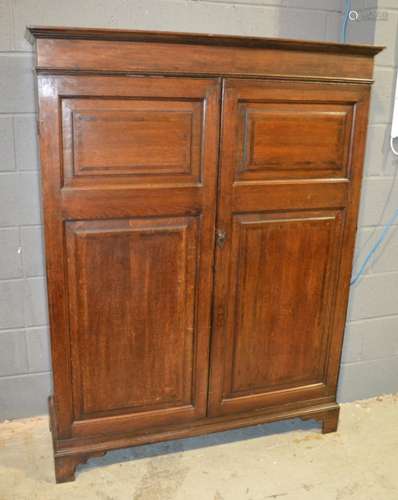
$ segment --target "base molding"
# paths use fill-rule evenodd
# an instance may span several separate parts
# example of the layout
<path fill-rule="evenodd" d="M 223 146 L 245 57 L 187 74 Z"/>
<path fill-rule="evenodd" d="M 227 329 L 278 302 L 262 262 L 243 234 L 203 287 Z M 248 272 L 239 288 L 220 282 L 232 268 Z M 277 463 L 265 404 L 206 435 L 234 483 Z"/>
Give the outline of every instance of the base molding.
<path fill-rule="evenodd" d="M 156 430 L 139 434 L 133 432 L 114 435 L 103 435 L 80 438 L 60 439 L 56 438 L 56 418 L 51 397 L 49 401 L 50 417 L 50 428 L 53 438 L 56 483 L 71 481 L 75 480 L 75 472 L 78 465 L 86 463 L 89 458 L 102 456 L 108 451 L 134 446 L 197 436 L 240 428 L 296 418 L 303 420 L 313 419 L 320 422 L 322 426 L 322 433 L 329 433 L 337 430 L 340 407 L 336 402 L 332 402 L 290 409 L 275 408 L 264 413 L 257 412 L 249 415 L 239 416 L 208 417 L 204 419 L 164 430 Z"/>

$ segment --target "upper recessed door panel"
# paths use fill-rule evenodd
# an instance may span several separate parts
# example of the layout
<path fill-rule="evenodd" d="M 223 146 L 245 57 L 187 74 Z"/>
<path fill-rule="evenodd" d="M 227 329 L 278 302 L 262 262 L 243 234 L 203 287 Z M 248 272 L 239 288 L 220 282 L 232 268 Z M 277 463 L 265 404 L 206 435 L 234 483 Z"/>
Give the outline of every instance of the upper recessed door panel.
<path fill-rule="evenodd" d="M 123 175 L 138 179 L 163 181 L 172 176 L 177 176 L 185 180 L 198 181 L 200 177 L 200 156 L 203 103 L 178 101 L 145 99 L 139 100 L 117 99 L 65 99 L 63 103 L 63 111 L 65 138 L 65 177 L 68 183 L 77 177 L 86 179 L 93 176 L 99 176 L 108 178 Z"/>
<path fill-rule="evenodd" d="M 64 187 L 91 187 L 96 184 L 105 185 L 145 184 L 158 185 L 183 184 L 200 185 L 203 180 L 203 155 L 204 151 L 206 111 L 208 92 L 214 89 L 214 81 L 188 79 L 142 78 L 125 78 L 123 89 L 118 88 L 118 78 L 103 78 L 93 87 L 88 79 L 80 79 L 79 91 L 75 96 L 73 91 L 60 96 L 60 104 L 62 131 L 62 177 Z"/>
<path fill-rule="evenodd" d="M 348 105 L 338 105 L 307 103 L 271 103 L 240 103 L 240 132 L 243 136 L 242 141 L 243 146 L 239 166 L 238 179 L 254 179 L 288 177 L 317 177 L 332 176 L 347 177 L 352 119 L 352 107 Z"/>
<path fill-rule="evenodd" d="M 263 83 L 257 89 L 255 84 L 250 84 L 250 96 L 246 95 L 245 87 L 238 82 L 226 91 L 236 93 L 236 127 L 237 141 L 241 146 L 237 152 L 235 178 L 235 182 L 275 179 L 324 178 L 348 178 L 350 174 L 350 161 L 351 141 L 355 110 L 355 101 L 349 92 L 336 92 L 333 86 L 315 88 L 311 85 L 278 83 L 278 88 L 273 82 Z"/>

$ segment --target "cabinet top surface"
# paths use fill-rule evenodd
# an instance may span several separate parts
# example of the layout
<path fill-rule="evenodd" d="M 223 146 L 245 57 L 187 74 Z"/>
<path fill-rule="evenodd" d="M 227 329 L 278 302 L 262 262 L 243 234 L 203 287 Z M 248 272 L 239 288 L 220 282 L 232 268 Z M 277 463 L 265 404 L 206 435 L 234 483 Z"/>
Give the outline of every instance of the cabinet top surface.
<path fill-rule="evenodd" d="M 117 29 L 90 28 L 35 26 L 28 26 L 27 31 L 27 38 L 33 43 L 36 38 L 58 39 L 103 40 L 111 41 L 144 42 L 153 42 L 182 44 L 220 46 L 231 46 L 253 48 L 298 50 L 303 51 L 354 54 L 361 54 L 365 56 L 373 56 L 380 52 L 385 47 L 370 45 L 358 45 L 278 38 L 271 38 L 191 33 L 159 31 L 127 30 Z"/>

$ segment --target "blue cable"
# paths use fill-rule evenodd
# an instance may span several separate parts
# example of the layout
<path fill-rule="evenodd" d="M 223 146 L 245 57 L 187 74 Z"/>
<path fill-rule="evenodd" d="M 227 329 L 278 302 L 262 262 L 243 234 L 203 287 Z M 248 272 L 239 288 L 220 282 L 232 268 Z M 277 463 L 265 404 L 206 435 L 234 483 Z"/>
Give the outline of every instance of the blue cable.
<path fill-rule="evenodd" d="M 352 286 L 356 284 L 362 276 L 369 262 L 381 245 L 386 238 L 390 229 L 398 220 L 398 210 L 397 208 L 390 220 L 385 224 L 382 232 L 380 236 L 376 242 L 368 253 L 361 266 L 359 270 L 356 274 L 351 281 L 350 285 Z M 340 41 L 344 43 L 346 42 L 347 34 L 347 29 L 351 8 L 351 0 L 345 0 L 345 9 L 343 14 L 342 25 L 341 23 Z M 392 149 L 395 154 L 397 154 L 394 149 L 393 144 L 391 144 Z"/>
<path fill-rule="evenodd" d="M 344 43 L 346 42 L 347 31 L 348 19 L 349 21 L 349 16 L 351 9 L 351 0 L 345 0 L 345 6 L 344 15 L 341 27 L 340 41 Z"/>
<path fill-rule="evenodd" d="M 363 274 L 370 260 L 375 253 L 378 249 L 385 239 L 389 231 L 398 219 L 398 207 L 395 212 L 388 222 L 384 226 L 384 228 L 380 236 L 372 248 L 367 255 L 364 261 L 359 270 L 356 274 L 352 280 L 350 284 L 351 286 L 356 284 Z"/>

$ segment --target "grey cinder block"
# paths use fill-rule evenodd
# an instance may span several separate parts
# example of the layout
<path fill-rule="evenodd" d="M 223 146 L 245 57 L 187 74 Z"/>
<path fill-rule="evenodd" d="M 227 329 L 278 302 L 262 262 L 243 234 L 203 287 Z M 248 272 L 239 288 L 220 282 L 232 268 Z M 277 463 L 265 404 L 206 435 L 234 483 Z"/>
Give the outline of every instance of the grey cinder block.
<path fill-rule="evenodd" d="M 326 13 L 321 11 L 311 11 L 304 9 L 281 9 L 279 13 L 279 35 L 285 37 L 301 39 L 303 38 L 317 40 L 325 40 Z"/>
<path fill-rule="evenodd" d="M 22 172 L 18 174 L 18 216 L 19 224 L 24 225 L 33 225 L 41 224 L 41 212 L 40 189 L 39 176 L 37 172 Z"/>
<path fill-rule="evenodd" d="M 381 67 L 375 66 L 374 75 L 375 82 L 372 89 L 372 104 L 370 110 L 369 122 L 372 124 L 381 123 L 391 123 L 394 97 L 395 83 L 395 70 L 392 68 Z"/>
<path fill-rule="evenodd" d="M 13 36 L 12 29 L 13 25 L 12 21 L 11 4 L 11 0 L 0 0 L 0 51 L 6 51 L 12 49 L 12 40 Z"/>
<path fill-rule="evenodd" d="M 28 371 L 27 355 L 25 334 L 24 330 L 14 330 L 10 331 L 0 331 L 0 376 L 20 374 Z"/>
<path fill-rule="evenodd" d="M 24 305 L 26 325 L 29 326 L 42 326 L 48 324 L 47 299 L 45 278 L 29 278 L 24 281 L 25 294 L 24 299 Z"/>
<path fill-rule="evenodd" d="M 364 276 L 359 283 L 351 288 L 350 303 L 350 321 L 362 319 L 373 318 L 397 314 L 397 301 L 398 279 L 398 273 L 390 273 L 386 274 L 381 274 Z"/>
<path fill-rule="evenodd" d="M 31 277 L 40 276 L 44 276 L 44 266 L 43 243 L 43 236 L 42 232 L 43 230 L 42 226 L 27 226 L 21 228 L 22 237 L 23 263 L 26 276 Z"/>
<path fill-rule="evenodd" d="M 390 136 L 390 126 L 383 124 L 373 125 L 369 126 L 367 136 L 367 144 L 366 149 L 364 171 L 366 176 L 378 176 L 387 175 L 387 172 L 390 173 L 389 165 L 393 160 L 397 169 L 398 165 L 398 160 L 394 161 L 390 152 L 390 146 L 389 142 Z"/>
<path fill-rule="evenodd" d="M 367 270 L 368 273 L 381 273 L 398 272 L 398 225 L 394 225 L 390 230 L 385 239 L 384 242 L 369 263 Z M 364 228 L 360 230 L 360 235 L 359 240 L 364 241 L 361 251 L 359 261 L 363 260 L 372 247 L 380 237 L 383 230 L 382 226 L 373 228 Z"/>
<path fill-rule="evenodd" d="M 342 358 L 342 363 L 350 363 L 354 362 L 361 361 L 362 357 L 363 345 L 363 341 L 362 332 L 354 327 L 352 326 L 356 323 L 348 323 L 345 330 Z"/>
<path fill-rule="evenodd" d="M 398 19 L 398 12 L 391 10 L 381 12 L 381 9 L 379 8 L 380 21 L 376 25 L 374 41 L 375 43 L 386 47 L 377 57 L 377 64 L 382 65 L 389 65 L 393 66 L 397 64 L 397 41 Z M 394 7 L 398 7 L 397 1 Z"/>
<path fill-rule="evenodd" d="M 17 115 L 14 119 L 15 143 L 15 147 L 16 165 L 18 170 L 37 170 L 39 165 L 38 150 L 36 127 L 36 115 Z"/>
<path fill-rule="evenodd" d="M 0 171 L 11 171 L 15 170 L 14 148 L 13 125 L 13 118 L 9 116 L 0 117 Z"/>
<path fill-rule="evenodd" d="M 359 226 L 375 226 L 385 224 L 391 217 L 397 204 L 393 202 L 398 199 L 398 181 L 393 183 L 393 178 L 386 178 L 382 177 L 378 178 L 374 177 L 372 178 L 368 178 L 363 181 L 359 220 Z"/>
<path fill-rule="evenodd" d="M 15 173 L 0 174 L 0 226 L 14 226 L 18 225 L 19 219 L 18 210 L 17 187 L 17 174 Z"/>
<path fill-rule="evenodd" d="M 378 395 L 398 392 L 398 355 L 390 358 L 342 365 L 337 398 L 339 402 L 352 401 L 358 399 L 363 399 Z"/>
<path fill-rule="evenodd" d="M 51 391 L 51 378 L 49 373 L 41 373 L 39 374 L 30 374 L 12 377 L 4 377 L 0 378 L 0 419 L 20 418 L 47 413 L 48 409 L 48 397 Z"/>
<path fill-rule="evenodd" d="M 23 54 L 13 55 L 0 53 L 0 112 L 12 113 L 21 112 L 27 112 L 34 113 L 35 109 L 33 75 L 33 54 Z"/>
<path fill-rule="evenodd" d="M 398 356 L 398 315 L 393 317 L 379 318 L 356 323 L 354 324 L 356 329 L 361 332 L 363 339 L 363 343 L 362 360 L 369 360 L 381 358 L 387 358 L 393 356 Z M 398 370 L 395 375 L 398 379 Z"/>
<path fill-rule="evenodd" d="M 47 327 L 41 327 L 39 328 L 26 329 L 27 354 L 29 371 L 32 372 L 36 372 L 51 371 L 49 332 Z"/>
<path fill-rule="evenodd" d="M 24 315 L 24 280 L 11 280 L 9 281 L 0 281 L 0 329 L 18 328 L 23 327 L 25 322 Z"/>
<path fill-rule="evenodd" d="M 0 279 L 18 278 L 23 276 L 22 261 L 21 249 L 19 235 L 19 230 L 16 226 L 12 228 L 0 228 Z"/>

